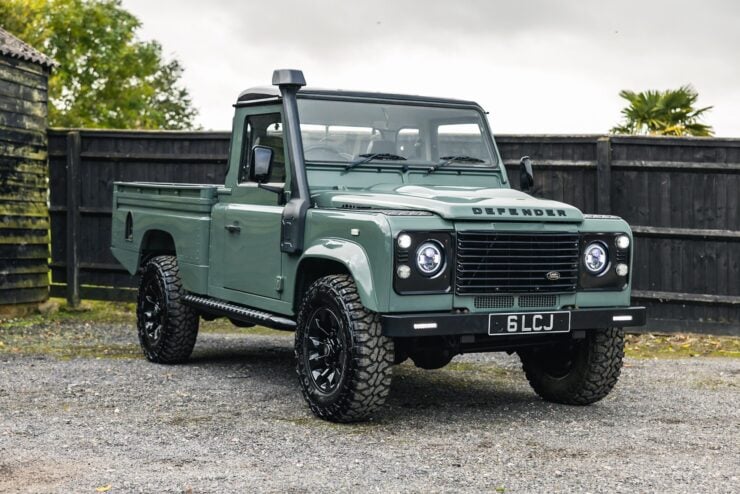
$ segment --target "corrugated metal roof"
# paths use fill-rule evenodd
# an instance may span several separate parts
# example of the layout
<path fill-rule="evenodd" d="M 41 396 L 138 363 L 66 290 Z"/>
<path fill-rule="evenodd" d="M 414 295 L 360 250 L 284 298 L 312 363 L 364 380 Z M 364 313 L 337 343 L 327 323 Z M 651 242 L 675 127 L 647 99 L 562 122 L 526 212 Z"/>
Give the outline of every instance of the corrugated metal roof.
<path fill-rule="evenodd" d="M 11 57 L 35 63 L 50 68 L 57 67 L 59 64 L 49 57 L 40 52 L 10 33 L 0 27 L 0 54 Z"/>

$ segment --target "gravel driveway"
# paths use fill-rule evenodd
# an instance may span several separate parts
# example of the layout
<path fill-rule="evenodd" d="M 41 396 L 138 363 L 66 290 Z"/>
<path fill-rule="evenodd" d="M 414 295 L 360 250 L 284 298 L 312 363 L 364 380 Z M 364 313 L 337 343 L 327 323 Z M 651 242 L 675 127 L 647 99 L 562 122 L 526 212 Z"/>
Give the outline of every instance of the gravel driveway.
<path fill-rule="evenodd" d="M 740 484 L 740 359 L 627 360 L 619 385 L 604 402 L 585 408 L 548 404 L 535 397 L 520 370 L 518 359 L 502 354 L 460 356 L 442 371 L 421 371 L 408 364 L 395 368 L 393 391 L 385 411 L 374 423 L 336 426 L 313 418 L 300 396 L 292 358 L 292 334 L 201 334 L 191 364 L 169 368 L 126 356 L 137 344 L 130 324 L 102 324 L 94 328 L 108 344 L 122 351 L 105 358 L 90 356 L 73 359 L 0 353 L 0 492 L 136 492 L 325 491 L 620 492 L 738 492 Z"/>

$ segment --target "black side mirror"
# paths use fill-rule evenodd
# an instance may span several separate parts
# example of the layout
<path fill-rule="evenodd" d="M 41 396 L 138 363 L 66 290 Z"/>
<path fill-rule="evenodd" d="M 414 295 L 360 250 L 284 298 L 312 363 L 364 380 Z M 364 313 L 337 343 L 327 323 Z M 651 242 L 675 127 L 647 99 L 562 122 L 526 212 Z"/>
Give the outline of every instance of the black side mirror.
<path fill-rule="evenodd" d="M 255 181 L 259 183 L 265 182 L 269 179 L 273 162 L 273 149 L 269 147 L 256 145 L 252 149 L 251 154 L 252 176 Z"/>
<path fill-rule="evenodd" d="M 531 160 L 529 156 L 525 156 L 520 159 L 520 186 L 521 190 L 525 191 L 530 189 L 534 184 L 534 180 L 532 164 Z"/>

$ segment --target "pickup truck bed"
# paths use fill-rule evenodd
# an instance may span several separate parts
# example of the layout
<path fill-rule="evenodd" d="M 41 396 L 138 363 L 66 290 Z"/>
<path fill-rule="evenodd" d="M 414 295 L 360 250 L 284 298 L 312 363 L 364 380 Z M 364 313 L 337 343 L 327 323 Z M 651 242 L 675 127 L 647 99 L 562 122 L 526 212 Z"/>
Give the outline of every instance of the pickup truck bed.
<path fill-rule="evenodd" d="M 202 293 L 207 291 L 209 248 L 212 206 L 216 203 L 219 184 L 169 184 L 142 182 L 115 182 L 113 196 L 112 251 L 129 272 L 135 272 L 141 264 L 141 256 L 146 256 L 148 251 L 166 251 L 171 248 L 173 253 L 177 253 L 181 276 L 187 285 Z M 147 232 L 144 236 L 139 232 Z"/>

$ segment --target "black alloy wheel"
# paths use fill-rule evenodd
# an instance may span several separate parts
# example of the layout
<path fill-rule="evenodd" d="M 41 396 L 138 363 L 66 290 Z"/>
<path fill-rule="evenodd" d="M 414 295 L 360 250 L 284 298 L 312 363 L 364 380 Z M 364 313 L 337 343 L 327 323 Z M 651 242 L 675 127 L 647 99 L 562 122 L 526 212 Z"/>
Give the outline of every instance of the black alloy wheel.
<path fill-rule="evenodd" d="M 137 311 L 140 315 L 143 335 L 150 347 L 155 347 L 160 341 L 166 318 L 166 300 L 160 283 L 158 279 L 154 277 L 148 277 L 142 284 L 141 288 L 143 292 L 139 300 Z"/>
<path fill-rule="evenodd" d="M 380 319 L 377 313 L 367 310 L 362 304 L 353 279 L 347 275 L 331 275 L 319 279 L 310 286 L 303 297 L 298 313 L 295 341 L 296 368 L 303 396 L 314 414 L 323 419 L 336 422 L 355 422 L 369 419 L 383 404 L 389 393 L 394 355 L 392 339 L 382 335 Z"/>
<path fill-rule="evenodd" d="M 309 318 L 308 327 L 308 343 L 304 348 L 304 358 L 310 371 L 311 380 L 318 390 L 328 395 L 336 391 L 348 367 L 346 333 L 342 328 L 340 320 L 333 307 L 325 306 L 315 310 Z"/>
<path fill-rule="evenodd" d="M 199 323 L 199 317 L 193 308 L 182 303 L 185 292 L 182 286 L 176 256 L 163 255 L 154 257 L 147 262 L 142 272 L 137 301 L 137 326 L 140 345 L 146 358 L 153 362 L 167 364 L 181 363 L 187 360 L 192 352 L 197 338 Z"/>

